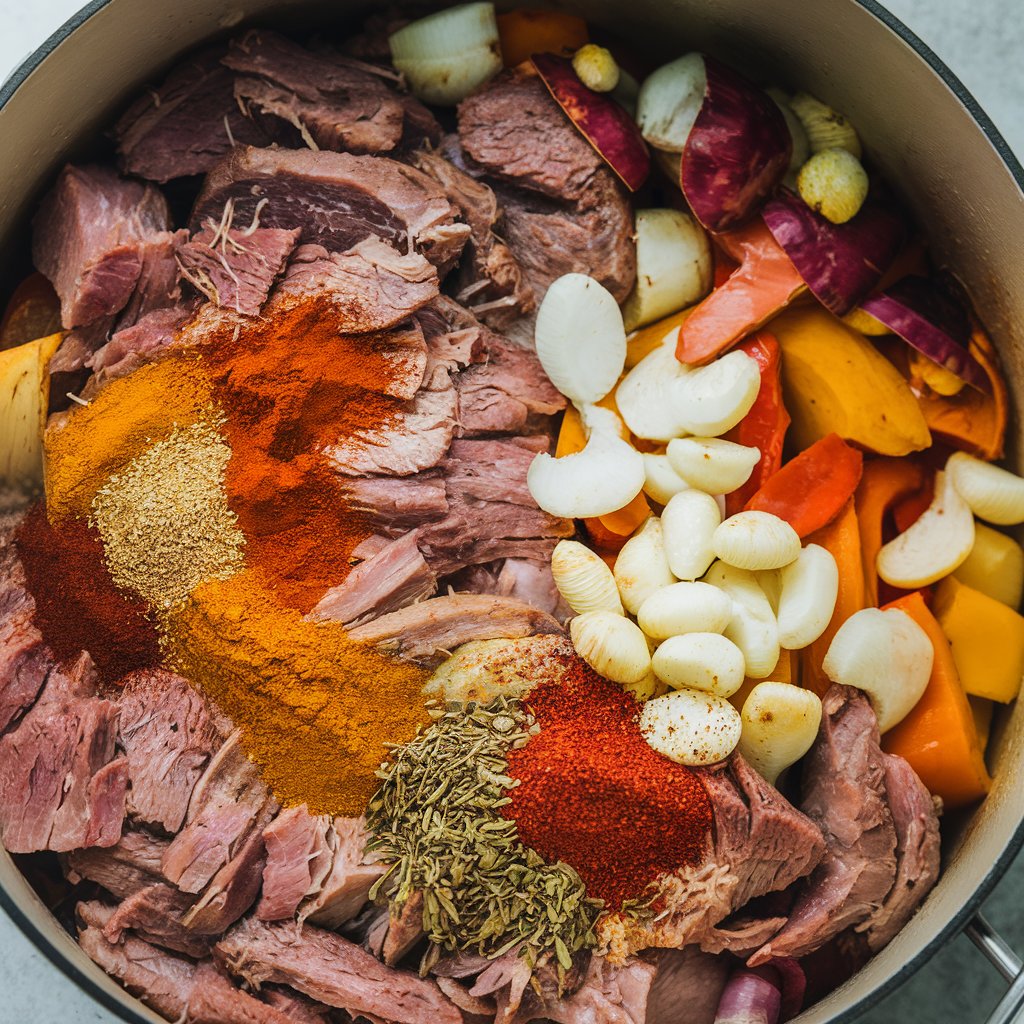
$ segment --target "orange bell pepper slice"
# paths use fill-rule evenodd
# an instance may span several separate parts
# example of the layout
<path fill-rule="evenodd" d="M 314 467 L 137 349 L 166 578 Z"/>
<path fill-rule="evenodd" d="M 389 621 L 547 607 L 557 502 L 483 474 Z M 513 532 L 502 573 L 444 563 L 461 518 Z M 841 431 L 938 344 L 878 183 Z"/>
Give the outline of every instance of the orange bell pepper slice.
<path fill-rule="evenodd" d="M 939 623 L 918 592 L 913 592 L 886 606 L 904 611 L 926 632 L 934 647 L 934 659 L 931 677 L 923 696 L 906 717 L 882 737 L 882 747 L 888 753 L 903 756 L 914 769 L 930 792 L 941 797 L 947 810 L 971 804 L 986 795 L 991 785 L 971 708 L 960 681 L 949 645 Z"/>
<path fill-rule="evenodd" d="M 802 538 L 824 527 L 836 517 L 854 494 L 861 479 L 863 464 L 863 455 L 834 433 L 817 441 L 788 462 L 761 487 L 747 503 L 746 509 L 771 513 L 787 521 Z"/>
<path fill-rule="evenodd" d="M 694 308 L 680 330 L 677 357 L 683 363 L 699 365 L 706 364 L 762 326 L 793 300 L 806 286 L 798 271 L 761 220 L 758 219 L 740 229 L 716 236 L 716 243 L 740 265 L 727 279 Z"/>

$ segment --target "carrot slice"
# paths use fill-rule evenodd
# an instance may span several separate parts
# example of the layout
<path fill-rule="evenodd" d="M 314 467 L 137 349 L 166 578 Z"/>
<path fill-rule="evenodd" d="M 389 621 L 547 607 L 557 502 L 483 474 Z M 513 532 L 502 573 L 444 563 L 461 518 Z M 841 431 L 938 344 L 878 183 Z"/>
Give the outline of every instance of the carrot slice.
<path fill-rule="evenodd" d="M 950 647 L 939 623 L 918 592 L 914 592 L 886 606 L 904 611 L 926 632 L 935 650 L 932 673 L 925 693 L 908 715 L 882 737 L 882 747 L 888 753 L 901 756 L 909 762 L 930 792 L 941 797 L 947 809 L 965 806 L 983 797 L 991 786 L 970 705 L 959 678 Z"/>
<path fill-rule="evenodd" d="M 497 19 L 503 64 L 506 68 L 513 67 L 527 60 L 535 53 L 550 53 L 570 55 L 590 40 L 585 20 L 575 15 L 553 11 L 525 9 L 497 15 Z"/>
<path fill-rule="evenodd" d="M 715 241 L 740 265 L 725 282 L 696 306 L 680 330 L 677 356 L 682 363 L 704 365 L 765 324 L 806 287 L 792 262 L 775 240 L 762 221 L 758 219 L 743 228 L 717 236 Z"/>
<path fill-rule="evenodd" d="M 934 496 L 934 477 L 927 476 L 921 489 L 898 502 L 893 508 L 893 518 L 896 529 L 899 533 L 905 532 L 913 523 L 917 521 L 932 503 Z"/>
<path fill-rule="evenodd" d="M 747 482 L 726 497 L 726 515 L 731 515 L 743 509 L 750 498 L 781 468 L 783 445 L 790 418 L 783 402 L 781 379 L 781 348 L 773 335 L 766 331 L 761 331 L 738 346 L 758 363 L 761 374 L 760 390 L 753 406 L 740 423 L 725 435 L 727 439 L 749 447 L 757 447 L 762 455 Z"/>
<path fill-rule="evenodd" d="M 840 627 L 851 615 L 865 607 L 865 591 L 862 567 L 860 534 L 854 502 L 850 500 L 831 523 L 808 538 L 808 543 L 815 543 L 827 549 L 835 558 L 839 572 L 839 587 L 836 605 L 831 621 L 820 638 L 801 651 L 800 668 L 800 684 L 822 697 L 832 683 L 822 669 L 822 663 L 834 636 Z"/>
<path fill-rule="evenodd" d="M 771 513 L 787 521 L 801 537 L 805 537 L 828 524 L 843 508 L 853 495 L 861 478 L 863 463 L 863 455 L 834 433 L 816 442 L 788 462 L 763 485 L 746 504 L 747 509 Z"/>

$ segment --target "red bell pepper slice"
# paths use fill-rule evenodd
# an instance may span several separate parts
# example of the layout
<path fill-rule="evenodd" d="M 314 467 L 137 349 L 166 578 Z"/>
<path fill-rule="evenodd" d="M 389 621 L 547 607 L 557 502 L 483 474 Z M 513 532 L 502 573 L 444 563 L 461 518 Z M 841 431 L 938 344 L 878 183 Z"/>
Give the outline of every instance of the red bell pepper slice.
<path fill-rule="evenodd" d="M 812 445 L 787 463 L 762 486 L 747 504 L 746 509 L 769 512 L 787 521 L 802 538 L 826 525 L 837 516 L 854 493 L 862 475 L 863 458 L 861 453 L 850 446 L 836 434 L 830 434 Z"/>

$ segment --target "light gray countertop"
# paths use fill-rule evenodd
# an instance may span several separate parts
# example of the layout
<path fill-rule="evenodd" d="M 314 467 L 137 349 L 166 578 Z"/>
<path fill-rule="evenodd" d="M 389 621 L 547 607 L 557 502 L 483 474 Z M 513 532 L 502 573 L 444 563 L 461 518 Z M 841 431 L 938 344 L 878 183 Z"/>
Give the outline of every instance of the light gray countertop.
<path fill-rule="evenodd" d="M 888 0 L 887 7 L 917 33 L 960 77 L 1020 157 L 1024 158 L 1024 14 L 1019 0 Z M 862 1019 L 863 1024 L 971 1024 L 982 1021 L 1003 993 L 1003 984 L 966 938 L 960 936 L 936 957 L 909 983 Z M 0 1023 L 43 1024 L 111 1024 L 117 1019 L 93 1003 L 36 951 L 4 915 L 0 916 Z M 0 0 L 0 77 L 11 70 L 81 5 L 80 0 Z M 1020 953 L 1024 950 L 1024 860 L 1019 860 L 985 905 L 988 916 Z"/>

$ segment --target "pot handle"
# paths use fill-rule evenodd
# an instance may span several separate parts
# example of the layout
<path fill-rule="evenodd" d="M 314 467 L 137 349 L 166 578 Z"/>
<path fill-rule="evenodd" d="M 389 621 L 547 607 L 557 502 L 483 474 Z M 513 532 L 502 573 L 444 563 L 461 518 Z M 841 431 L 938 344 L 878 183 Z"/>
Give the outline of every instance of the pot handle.
<path fill-rule="evenodd" d="M 977 913 L 965 929 L 965 933 L 1011 985 L 988 1019 L 987 1024 L 1019 1024 L 1024 1018 L 1024 965 L 1021 960 L 981 913 Z"/>

